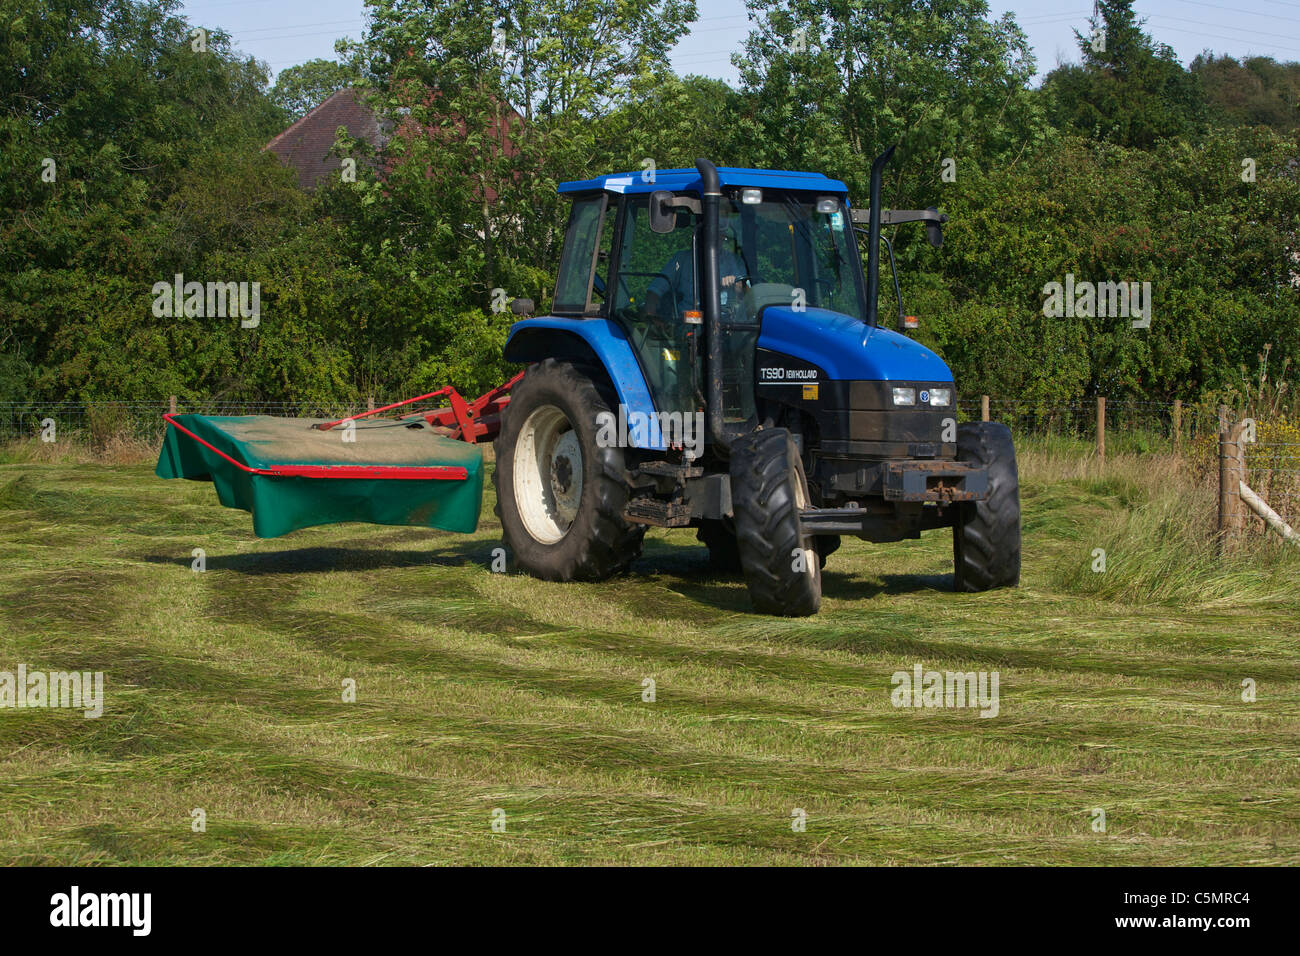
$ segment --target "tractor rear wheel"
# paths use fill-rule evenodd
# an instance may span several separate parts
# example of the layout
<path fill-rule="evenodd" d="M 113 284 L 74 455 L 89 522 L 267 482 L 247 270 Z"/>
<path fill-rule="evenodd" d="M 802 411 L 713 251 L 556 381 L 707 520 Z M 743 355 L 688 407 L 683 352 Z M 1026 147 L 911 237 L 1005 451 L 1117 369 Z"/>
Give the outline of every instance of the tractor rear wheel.
<path fill-rule="evenodd" d="M 956 591 L 975 592 L 1018 585 L 1021 567 L 1021 532 L 1018 475 L 1014 446 L 1009 428 L 1001 423 L 960 423 L 957 434 L 958 460 L 988 469 L 989 493 L 986 500 L 957 505 L 953 542 L 954 558 L 954 587 Z"/>
<path fill-rule="evenodd" d="M 814 538 L 803 533 L 799 510 L 810 507 L 810 496 L 800 454 L 789 431 L 780 427 L 755 431 L 736 440 L 730 450 L 730 470 L 735 527 L 741 563 L 751 599 L 759 612 L 787 616 L 808 616 L 819 611 L 821 596 L 821 569 Z"/>
<path fill-rule="evenodd" d="M 547 359 L 531 367 L 513 391 L 494 445 L 496 456 L 494 482 L 505 544 L 517 566 L 535 576 L 551 581 L 600 580 L 623 571 L 639 555 L 645 528 L 623 519 L 630 491 L 625 479 L 625 449 L 601 446 L 597 441 L 600 413 L 610 413 L 610 404 L 594 383 L 595 373 L 570 363 Z"/>

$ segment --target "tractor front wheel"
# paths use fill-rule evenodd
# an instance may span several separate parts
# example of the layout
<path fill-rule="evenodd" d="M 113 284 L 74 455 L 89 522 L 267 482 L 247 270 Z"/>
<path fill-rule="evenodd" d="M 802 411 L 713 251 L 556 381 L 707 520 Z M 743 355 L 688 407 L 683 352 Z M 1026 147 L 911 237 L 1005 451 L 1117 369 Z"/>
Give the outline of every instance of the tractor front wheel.
<path fill-rule="evenodd" d="M 623 519 L 630 491 L 625 479 L 624 449 L 598 444 L 599 416 L 611 410 L 588 371 L 574 364 L 547 359 L 531 367 L 513 392 L 494 446 L 496 457 L 494 483 L 506 547 L 517 566 L 538 578 L 555 581 L 600 580 L 625 570 L 640 551 L 645 529 Z"/>
<path fill-rule="evenodd" d="M 987 469 L 989 482 L 988 497 L 984 500 L 957 505 L 953 538 L 955 591 L 976 592 L 1018 585 L 1021 568 L 1021 532 L 1018 472 L 1012 437 L 1008 426 L 998 423 L 960 423 L 957 434 L 958 460 Z"/>
<path fill-rule="evenodd" d="M 811 506 L 808 486 L 799 451 L 789 431 L 780 427 L 755 431 L 736 440 L 730 449 L 730 472 L 736 533 L 742 567 L 752 602 L 760 612 L 786 616 L 805 616 L 817 613 L 821 599 L 821 567 L 813 537 L 803 534 L 800 510 Z"/>

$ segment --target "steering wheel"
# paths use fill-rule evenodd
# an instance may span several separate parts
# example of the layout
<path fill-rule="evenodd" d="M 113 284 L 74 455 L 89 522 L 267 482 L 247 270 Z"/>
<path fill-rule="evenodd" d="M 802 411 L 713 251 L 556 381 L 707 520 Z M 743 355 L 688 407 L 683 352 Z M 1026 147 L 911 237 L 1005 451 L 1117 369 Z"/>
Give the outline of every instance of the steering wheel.
<path fill-rule="evenodd" d="M 744 303 L 750 290 L 755 284 L 753 276 L 747 273 L 735 274 L 735 280 L 728 292 L 728 303 L 722 307 L 733 315 L 743 315 L 744 309 Z"/>

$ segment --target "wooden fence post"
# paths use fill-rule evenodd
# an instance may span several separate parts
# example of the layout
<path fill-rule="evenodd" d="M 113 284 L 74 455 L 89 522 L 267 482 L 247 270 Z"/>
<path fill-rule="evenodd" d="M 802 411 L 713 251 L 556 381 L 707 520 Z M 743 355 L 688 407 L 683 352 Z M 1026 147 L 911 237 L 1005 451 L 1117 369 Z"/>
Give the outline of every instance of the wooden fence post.
<path fill-rule="evenodd" d="M 1220 431 L 1219 436 L 1219 473 L 1220 481 L 1218 529 L 1221 538 L 1244 529 L 1245 517 L 1239 486 L 1245 480 L 1244 449 L 1241 439 L 1244 431 L 1244 422 L 1231 422 L 1231 413 L 1227 406 L 1219 406 Z"/>
<path fill-rule="evenodd" d="M 367 407 L 367 411 L 372 412 L 374 411 L 375 407 L 373 395 L 368 397 Z"/>
<path fill-rule="evenodd" d="M 981 395 L 981 421 L 986 422 L 990 421 L 990 403 L 988 395 Z"/>
<path fill-rule="evenodd" d="M 1229 461 L 1227 454 L 1228 428 L 1228 407 L 1221 404 L 1218 408 L 1219 429 L 1218 433 L 1219 443 L 1218 451 L 1219 465 L 1219 499 L 1217 531 L 1221 538 L 1227 534 L 1231 507 L 1230 496 L 1231 490 L 1230 483 L 1231 477 Z"/>
<path fill-rule="evenodd" d="M 1106 401 L 1105 397 L 1098 396 L 1097 401 L 1097 451 L 1100 464 L 1104 465 L 1105 459 L 1105 413 Z"/>
<path fill-rule="evenodd" d="M 169 399 L 169 414 L 175 415 L 177 411 L 177 396 L 173 394 Z"/>
<path fill-rule="evenodd" d="M 1173 442 L 1175 453 L 1180 450 L 1181 438 L 1182 403 L 1180 399 L 1174 401 L 1173 405 L 1172 418 Z"/>
<path fill-rule="evenodd" d="M 1243 439 L 1246 426 L 1244 421 L 1239 421 L 1233 425 L 1229 435 L 1229 445 L 1232 455 L 1232 482 L 1231 486 L 1232 516 L 1232 531 L 1237 532 L 1245 531 L 1247 524 L 1247 510 L 1240 492 L 1240 486 L 1245 483 L 1247 475 L 1245 463 L 1245 443 Z"/>
<path fill-rule="evenodd" d="M 1295 531 L 1252 490 L 1242 481 L 1237 488 L 1242 499 L 1265 523 L 1267 527 L 1272 529 L 1288 542 L 1300 548 L 1300 534 Z"/>

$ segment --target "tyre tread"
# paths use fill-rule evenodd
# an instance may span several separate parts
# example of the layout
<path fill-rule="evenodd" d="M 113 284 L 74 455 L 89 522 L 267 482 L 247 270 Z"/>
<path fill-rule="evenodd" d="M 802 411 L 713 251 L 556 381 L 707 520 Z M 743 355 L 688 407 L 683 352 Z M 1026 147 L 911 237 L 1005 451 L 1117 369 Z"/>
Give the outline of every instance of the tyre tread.
<path fill-rule="evenodd" d="M 958 425 L 958 460 L 988 469 L 990 493 L 986 500 L 961 505 L 954 531 L 954 586 L 957 591 L 976 592 L 1018 585 L 1021 571 L 1021 529 L 1018 472 L 1011 432 L 1005 424 L 987 422 L 971 422 Z"/>
<path fill-rule="evenodd" d="M 820 565 L 812 575 L 792 570 L 791 555 L 796 548 L 807 548 L 816 563 L 815 549 L 802 533 L 792 477 L 801 464 L 789 432 L 781 427 L 754 431 L 736 440 L 732 445 L 730 466 L 733 508 L 741 563 L 751 599 L 760 612 L 785 616 L 808 616 L 819 611 L 821 596 Z"/>

